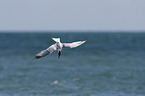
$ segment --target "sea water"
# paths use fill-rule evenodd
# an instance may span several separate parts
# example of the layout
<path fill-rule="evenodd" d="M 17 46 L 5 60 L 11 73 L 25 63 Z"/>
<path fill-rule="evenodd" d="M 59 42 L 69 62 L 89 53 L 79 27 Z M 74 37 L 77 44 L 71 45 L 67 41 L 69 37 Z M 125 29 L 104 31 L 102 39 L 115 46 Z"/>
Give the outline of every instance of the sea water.
<path fill-rule="evenodd" d="M 0 96 L 145 96 L 145 33 L 72 33 L 43 33 L 0 33 Z M 37 60 L 31 60 L 40 51 L 45 49 L 55 42 L 52 39 L 52 37 L 60 37 L 62 42 L 72 42 L 80 40 L 86 40 L 86 43 L 76 48 L 71 49 L 67 48 L 63 48 L 61 58 L 58 60 L 57 51 L 45 57 L 41 58 Z"/>

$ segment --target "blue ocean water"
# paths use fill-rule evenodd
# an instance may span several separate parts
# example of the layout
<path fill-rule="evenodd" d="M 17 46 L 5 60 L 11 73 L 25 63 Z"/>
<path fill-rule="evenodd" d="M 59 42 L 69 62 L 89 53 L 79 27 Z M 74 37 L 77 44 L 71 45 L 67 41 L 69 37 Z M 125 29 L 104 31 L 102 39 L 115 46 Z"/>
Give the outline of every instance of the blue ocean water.
<path fill-rule="evenodd" d="M 145 33 L 0 33 L 0 96 L 145 96 Z M 88 40 L 85 44 L 73 49 L 66 48 L 62 50 L 62 55 L 60 59 L 57 59 L 57 51 L 43 58 L 36 60 L 31 60 L 37 53 L 53 44 L 54 42 L 51 38 L 53 37 L 60 37 L 62 42 L 71 42 L 81 40 Z"/>

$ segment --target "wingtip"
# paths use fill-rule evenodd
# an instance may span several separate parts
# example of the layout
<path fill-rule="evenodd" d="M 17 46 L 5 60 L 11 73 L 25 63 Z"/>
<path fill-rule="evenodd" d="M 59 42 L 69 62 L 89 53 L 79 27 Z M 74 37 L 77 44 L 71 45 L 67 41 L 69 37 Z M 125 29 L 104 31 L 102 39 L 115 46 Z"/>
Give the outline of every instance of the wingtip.
<path fill-rule="evenodd" d="M 35 57 L 32 59 L 35 60 L 37 58 Z"/>
<path fill-rule="evenodd" d="M 35 56 L 33 59 L 33 60 L 41 58 L 43 56 Z"/>
<path fill-rule="evenodd" d="M 83 41 L 83 43 L 87 42 L 85 41 L 87 40 Z"/>

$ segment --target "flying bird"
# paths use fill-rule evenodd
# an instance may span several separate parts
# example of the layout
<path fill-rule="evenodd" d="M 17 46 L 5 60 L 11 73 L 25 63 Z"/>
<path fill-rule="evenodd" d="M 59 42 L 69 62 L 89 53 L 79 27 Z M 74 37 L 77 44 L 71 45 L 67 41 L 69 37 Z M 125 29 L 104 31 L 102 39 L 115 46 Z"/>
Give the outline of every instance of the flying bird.
<path fill-rule="evenodd" d="M 62 43 L 60 42 L 60 38 L 52 38 L 56 43 L 52 45 L 46 49 L 37 54 L 36 55 L 33 59 L 38 59 L 50 54 L 55 51 L 58 50 L 58 57 L 59 59 L 61 55 L 61 51 L 63 47 L 65 47 L 74 48 L 79 46 L 86 42 L 87 41 L 80 41 L 69 43 Z"/>

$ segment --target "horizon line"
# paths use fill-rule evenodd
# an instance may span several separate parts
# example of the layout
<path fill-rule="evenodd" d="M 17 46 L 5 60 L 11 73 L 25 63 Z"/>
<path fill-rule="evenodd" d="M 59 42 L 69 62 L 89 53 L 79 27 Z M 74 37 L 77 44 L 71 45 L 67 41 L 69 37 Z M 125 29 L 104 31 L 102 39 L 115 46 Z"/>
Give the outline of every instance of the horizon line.
<path fill-rule="evenodd" d="M 103 32 L 108 33 L 109 32 L 118 33 L 122 32 L 120 33 L 133 33 L 140 32 L 138 33 L 142 32 L 140 33 L 145 32 L 145 30 L 0 30 L 0 33 L 25 33 L 23 32 L 28 33 L 42 33 L 40 32 L 47 33 L 60 33 L 58 32 L 63 33 L 70 33 L 74 32 L 75 34 L 75 32 L 86 33 L 90 32 L 95 33 L 99 33 Z"/>

